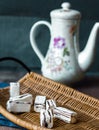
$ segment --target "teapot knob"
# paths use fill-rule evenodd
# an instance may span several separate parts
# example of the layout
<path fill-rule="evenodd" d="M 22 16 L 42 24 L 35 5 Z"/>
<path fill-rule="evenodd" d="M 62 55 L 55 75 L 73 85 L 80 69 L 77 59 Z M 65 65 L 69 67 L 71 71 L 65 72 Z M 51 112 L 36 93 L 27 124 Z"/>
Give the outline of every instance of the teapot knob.
<path fill-rule="evenodd" d="M 62 2 L 61 8 L 62 6 L 63 10 L 69 10 L 71 6 L 72 5 L 68 2 L 64 2 L 63 4 Z"/>

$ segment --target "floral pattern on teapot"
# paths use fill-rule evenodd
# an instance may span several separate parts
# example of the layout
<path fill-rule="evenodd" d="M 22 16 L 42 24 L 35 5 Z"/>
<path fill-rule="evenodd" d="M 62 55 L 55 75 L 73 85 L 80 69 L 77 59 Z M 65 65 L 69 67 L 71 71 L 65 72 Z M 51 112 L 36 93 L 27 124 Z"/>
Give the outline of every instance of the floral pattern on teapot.
<path fill-rule="evenodd" d="M 53 47 L 51 48 L 50 49 L 48 53 L 48 56 L 46 62 L 47 60 L 47 67 L 51 72 L 52 73 L 60 72 L 64 70 L 64 69 L 68 71 L 72 69 L 70 62 L 70 52 L 67 46 L 65 38 L 59 36 L 54 38 L 53 39 Z"/>
<path fill-rule="evenodd" d="M 61 37 L 56 37 L 58 38 L 54 38 L 54 47 L 57 48 L 64 48 L 66 44 L 65 39 Z"/>

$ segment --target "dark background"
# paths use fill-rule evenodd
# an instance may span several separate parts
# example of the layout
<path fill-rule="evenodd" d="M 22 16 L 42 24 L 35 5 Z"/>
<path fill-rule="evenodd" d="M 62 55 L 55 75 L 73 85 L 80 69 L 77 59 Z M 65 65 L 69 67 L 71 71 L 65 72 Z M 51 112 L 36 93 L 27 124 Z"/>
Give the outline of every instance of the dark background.
<path fill-rule="evenodd" d="M 41 64 L 38 58 L 32 49 L 31 44 L 30 46 L 29 36 L 30 30 L 33 24 L 38 21 L 41 20 L 46 20 L 50 22 L 50 16 L 49 14 L 51 10 L 56 9 L 61 7 L 61 3 L 66 1 L 62 0 L 39 0 L 41 1 L 33 0 L 0 0 L 0 58 L 8 56 L 17 58 L 26 64 L 31 70 L 40 69 L 41 65 Z M 82 50 L 85 46 L 91 30 L 95 22 L 99 21 L 99 0 L 70 0 L 66 2 L 70 2 L 72 6 L 73 7 L 70 8 L 75 9 L 80 11 L 82 15 L 80 27 L 80 50 Z M 45 56 L 49 42 L 50 36 L 49 37 L 49 32 L 47 28 L 43 27 L 38 33 L 37 38 L 38 45 Z M 24 69 L 18 64 L 12 61 L 2 61 L 4 62 L 0 62 L 0 70 L 20 71 L 24 71 Z M 99 53 L 99 37 L 97 40 L 95 58 L 94 62 L 90 69 L 89 69 L 88 73 L 97 74 L 99 73 L 99 57 L 98 59 Z"/>

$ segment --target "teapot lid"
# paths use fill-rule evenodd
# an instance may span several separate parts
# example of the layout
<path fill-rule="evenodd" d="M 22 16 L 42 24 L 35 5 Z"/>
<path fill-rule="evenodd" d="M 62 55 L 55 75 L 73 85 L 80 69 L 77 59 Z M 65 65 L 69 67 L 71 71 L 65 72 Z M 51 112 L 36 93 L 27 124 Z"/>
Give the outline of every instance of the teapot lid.
<path fill-rule="evenodd" d="M 76 19 L 80 19 L 81 17 L 81 13 L 79 11 L 70 9 L 71 5 L 71 4 L 67 2 L 63 2 L 65 3 L 62 3 L 61 7 L 63 7 L 61 9 L 57 9 L 52 11 L 51 12 L 50 14 L 52 18 L 56 18 L 67 19 L 72 19 L 70 20 Z"/>

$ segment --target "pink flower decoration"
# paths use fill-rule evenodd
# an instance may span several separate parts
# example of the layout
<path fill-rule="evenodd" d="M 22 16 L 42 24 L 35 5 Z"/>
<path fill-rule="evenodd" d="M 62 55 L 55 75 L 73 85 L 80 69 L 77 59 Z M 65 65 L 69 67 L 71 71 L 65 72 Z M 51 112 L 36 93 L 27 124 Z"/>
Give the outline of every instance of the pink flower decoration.
<path fill-rule="evenodd" d="M 60 37 L 56 37 L 58 38 L 54 38 L 54 47 L 59 48 L 64 48 L 66 44 L 65 41 L 65 39 Z"/>

